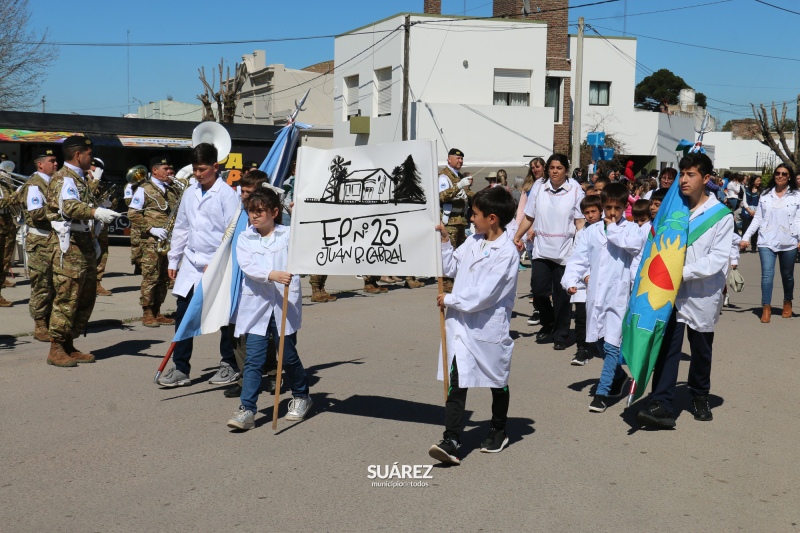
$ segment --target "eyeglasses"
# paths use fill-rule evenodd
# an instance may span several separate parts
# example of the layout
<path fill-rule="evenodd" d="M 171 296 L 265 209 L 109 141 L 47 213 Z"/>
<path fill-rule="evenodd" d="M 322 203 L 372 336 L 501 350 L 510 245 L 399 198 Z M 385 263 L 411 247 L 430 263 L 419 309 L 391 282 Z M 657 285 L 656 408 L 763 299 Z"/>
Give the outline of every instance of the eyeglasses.
<path fill-rule="evenodd" d="M 775 172 L 774 175 L 777 176 L 784 176 L 788 177 L 790 174 L 787 172 Z"/>

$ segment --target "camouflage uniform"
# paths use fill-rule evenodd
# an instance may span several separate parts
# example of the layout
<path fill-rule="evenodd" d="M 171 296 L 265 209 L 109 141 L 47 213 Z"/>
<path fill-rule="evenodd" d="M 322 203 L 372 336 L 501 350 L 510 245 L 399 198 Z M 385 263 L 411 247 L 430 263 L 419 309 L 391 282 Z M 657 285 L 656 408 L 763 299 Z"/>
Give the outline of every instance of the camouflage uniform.
<path fill-rule="evenodd" d="M 325 285 L 328 275 L 311 275 L 309 279 L 312 290 L 312 294 L 311 301 L 323 303 L 331 301 L 335 301 L 337 297 L 329 294 L 325 289 Z"/>
<path fill-rule="evenodd" d="M 101 254 L 97 261 L 97 283 L 100 284 L 104 275 L 109 253 L 109 229 L 108 225 L 95 222 L 96 226 L 100 228 L 99 233 L 95 232 L 97 240 L 100 246 Z M 104 186 L 108 186 L 108 183 L 97 180 L 88 180 L 89 186 L 95 198 L 102 196 L 107 190 Z M 102 206 L 111 209 L 116 209 L 116 198 L 108 201 Z"/>
<path fill-rule="evenodd" d="M 130 228 L 130 239 L 131 251 L 130 258 L 131 264 L 138 268 L 141 262 L 141 237 L 140 230 L 132 224 Z M 133 184 L 127 184 L 125 192 L 125 204 L 129 207 L 133 196 L 139 185 L 135 183 Z"/>
<path fill-rule="evenodd" d="M 16 203 L 14 191 L 13 187 L 6 181 L 0 179 L 0 268 L 2 268 L 2 273 L 0 273 L 0 293 L 11 265 L 11 260 L 16 243 L 15 239 L 17 228 L 10 213 L 10 207 Z M 0 306 L 6 307 L 11 305 L 10 301 L 6 304 L 4 299 L 0 295 Z"/>
<path fill-rule="evenodd" d="M 26 241 L 26 249 L 31 287 L 29 306 L 30 315 L 36 323 L 36 332 L 37 340 L 47 340 L 46 328 L 49 322 L 54 294 L 52 275 L 53 257 L 53 244 L 50 238 L 52 231 L 50 220 L 57 220 L 58 216 L 50 211 L 47 206 L 50 177 L 35 172 L 18 192 L 18 201 L 24 208 L 23 212 L 27 228 Z"/>
<path fill-rule="evenodd" d="M 49 326 L 49 332 L 52 342 L 71 346 L 72 338 L 86 329 L 96 298 L 96 272 L 97 266 L 93 232 L 92 195 L 85 179 L 66 165 L 56 172 L 51 180 L 47 199 L 49 212 L 54 218 L 72 222 L 68 251 L 62 254 L 57 234 L 53 232 L 50 237 L 50 243 L 53 248 L 52 262 L 53 274 L 53 284 L 55 292 Z"/>
<path fill-rule="evenodd" d="M 167 295 L 168 277 L 168 260 L 166 254 L 162 255 L 157 252 L 156 247 L 159 241 L 148 232 L 152 228 L 166 228 L 171 215 L 177 208 L 179 198 L 174 188 L 170 185 L 164 185 L 164 191 L 152 181 L 147 181 L 138 187 L 130 206 L 128 213 L 132 228 L 136 228 L 142 237 L 140 246 L 142 277 L 140 304 L 143 308 L 150 308 L 156 317 Z"/>
<path fill-rule="evenodd" d="M 460 173 L 453 171 L 450 167 L 446 166 L 440 170 L 439 181 L 439 198 L 443 216 L 442 220 L 449 234 L 452 246 L 457 249 L 466 239 L 465 231 L 469 224 L 467 213 L 469 202 L 475 193 L 467 189 L 460 189 L 456 186 L 463 177 Z M 450 292 L 453 282 L 452 278 L 445 278 L 445 291 Z"/>

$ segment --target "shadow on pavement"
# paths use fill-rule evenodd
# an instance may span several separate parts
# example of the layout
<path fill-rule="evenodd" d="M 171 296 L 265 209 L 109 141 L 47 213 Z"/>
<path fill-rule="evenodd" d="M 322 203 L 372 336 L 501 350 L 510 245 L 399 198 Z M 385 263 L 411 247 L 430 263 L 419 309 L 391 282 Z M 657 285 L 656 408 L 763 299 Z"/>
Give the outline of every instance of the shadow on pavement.
<path fill-rule="evenodd" d="M 690 423 L 706 423 L 694 420 L 692 410 L 691 394 L 687 383 L 683 382 L 679 382 L 676 388 L 673 408 L 676 421 L 676 429 L 680 428 L 680 420 L 684 411 L 688 414 L 683 419 Z M 658 429 L 642 427 L 636 419 L 639 410 L 646 406 L 649 401 L 649 395 L 645 395 L 630 407 L 625 409 L 620 416 L 630 427 L 627 435 L 634 435 L 638 430 L 649 431 L 663 431 Z M 709 405 L 712 411 L 724 403 L 724 398 L 713 394 L 709 394 Z"/>
<path fill-rule="evenodd" d="M 159 340 L 127 340 L 108 347 L 99 349 L 92 352 L 98 360 L 108 359 L 113 357 L 124 356 L 128 356 L 147 357 L 160 359 L 164 356 L 158 355 L 152 355 L 144 352 L 149 350 L 153 345 L 160 344 L 164 344 L 164 342 Z M 80 342 L 80 339 L 76 339 L 76 342 Z"/>

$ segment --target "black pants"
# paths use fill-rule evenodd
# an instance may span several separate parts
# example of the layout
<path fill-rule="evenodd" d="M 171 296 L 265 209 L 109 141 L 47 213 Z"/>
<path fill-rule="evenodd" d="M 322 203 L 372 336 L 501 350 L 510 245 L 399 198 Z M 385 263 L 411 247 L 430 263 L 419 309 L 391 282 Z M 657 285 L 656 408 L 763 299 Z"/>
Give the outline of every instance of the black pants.
<path fill-rule="evenodd" d="M 585 302 L 574 302 L 575 310 L 575 319 L 576 345 L 579 347 L 586 347 L 586 306 Z"/>
<path fill-rule="evenodd" d="M 459 387 L 459 379 L 457 365 L 454 357 L 450 371 L 450 385 L 445 413 L 445 431 L 443 435 L 444 439 L 460 442 L 460 435 L 463 428 L 463 418 L 467 393 L 468 389 Z M 492 428 L 503 431 L 505 430 L 510 399 L 510 392 L 508 387 L 500 388 L 491 388 L 492 394 Z"/>
<path fill-rule="evenodd" d="M 190 361 L 193 349 L 193 338 L 188 338 L 177 343 L 172 356 L 174 362 L 177 369 L 188 376 L 191 368 Z M 224 326 L 220 329 L 221 335 L 219 345 L 222 362 L 228 363 L 234 370 L 239 371 L 238 367 L 228 333 L 228 326 Z M 185 297 L 176 296 L 177 306 L 175 316 L 175 331 L 177 332 L 188 308 L 194 293 L 193 287 Z"/>
<path fill-rule="evenodd" d="M 676 320 L 676 311 L 673 311 L 664 334 L 664 340 L 656 363 L 654 368 L 651 399 L 660 401 L 671 411 L 674 399 L 683 344 L 684 330 L 688 330 L 688 338 L 690 346 L 691 358 L 688 377 L 688 383 L 691 394 L 695 396 L 706 395 L 710 392 L 710 378 L 712 358 L 712 347 L 714 336 L 714 332 L 698 332 Z"/>
<path fill-rule="evenodd" d="M 532 263 L 532 291 L 534 299 L 535 308 L 539 310 L 542 328 L 553 329 L 552 337 L 555 342 L 567 342 L 570 323 L 570 308 L 569 297 L 566 290 L 562 288 L 560 283 L 566 267 L 545 259 L 534 259 Z M 552 304 L 549 298 L 552 293 Z"/>

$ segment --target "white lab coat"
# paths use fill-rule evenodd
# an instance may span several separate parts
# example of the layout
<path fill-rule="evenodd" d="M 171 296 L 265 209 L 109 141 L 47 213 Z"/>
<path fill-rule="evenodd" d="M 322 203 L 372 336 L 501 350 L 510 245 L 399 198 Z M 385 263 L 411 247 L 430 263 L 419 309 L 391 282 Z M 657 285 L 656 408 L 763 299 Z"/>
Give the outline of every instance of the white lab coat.
<path fill-rule="evenodd" d="M 570 297 L 570 303 L 586 303 L 587 297 L 586 290 L 587 288 L 582 277 L 575 286 L 577 289 L 576 293 Z M 579 246 L 581 239 L 585 237 L 585 231 L 590 226 L 584 226 L 584 228 L 577 230 L 574 241 L 572 255 L 574 255 Z"/>
<path fill-rule="evenodd" d="M 457 362 L 460 387 L 484 387 L 499 388 L 507 386 L 514 343 L 509 334 L 510 321 L 515 301 L 519 259 L 518 252 L 507 234 L 503 233 L 494 241 L 485 241 L 483 234 L 472 235 L 455 251 L 449 241 L 442 244 L 443 275 L 455 278 L 452 293 L 445 295 L 444 301 L 447 306 L 446 322 L 447 358 L 449 369 L 455 356 Z M 438 360 L 438 379 L 443 380 L 441 350 Z"/>
<path fill-rule="evenodd" d="M 677 295 L 675 306 L 677 313 L 677 320 L 700 332 L 713 332 L 720 315 L 728 265 L 730 260 L 734 225 L 733 216 L 725 216 L 703 234 L 687 249 L 682 282 Z M 720 202 L 713 195 L 709 195 L 705 203 L 697 207 L 690 217 L 690 221 Z"/>
<path fill-rule="evenodd" d="M 589 274 L 586 303 L 587 316 L 586 335 L 587 342 L 593 342 L 603 338 L 606 342 L 615 346 L 620 346 L 622 331 L 622 324 L 628 305 L 632 278 L 631 264 L 644 245 L 645 237 L 638 225 L 624 219 L 605 228 L 603 222 L 595 223 L 586 229 L 573 255 L 567 263 L 561 284 L 565 289 L 578 286 L 579 281 Z"/>
<path fill-rule="evenodd" d="M 782 197 L 778 197 L 773 189 L 760 197 L 753 220 L 741 240 L 749 241 L 753 234 L 757 231 L 759 232 L 758 247 L 768 248 L 775 252 L 790 250 L 797 247 L 800 236 L 800 192 L 787 190 Z"/>
<path fill-rule="evenodd" d="M 168 255 L 168 268 L 175 270 L 180 266 L 173 291 L 174 295 L 184 297 L 200 282 L 205 268 L 210 262 L 221 243 L 225 230 L 239 211 L 240 201 L 235 191 L 219 177 L 204 196 L 200 185 L 189 186 L 183 195 L 176 218 Z"/>
<path fill-rule="evenodd" d="M 273 239 L 265 243 L 258 232 L 251 225 L 239 235 L 236 245 L 237 260 L 244 275 L 238 305 L 231 318 L 231 323 L 235 323 L 235 337 L 251 333 L 266 336 L 270 318 L 274 315 L 279 331 L 281 326 L 284 285 L 268 279 L 272 270 L 287 271 L 290 237 L 290 228 L 282 225 L 276 225 Z M 300 279 L 299 275 L 293 275 L 290 285 L 285 335 L 291 335 L 301 328 L 302 300 Z"/>

